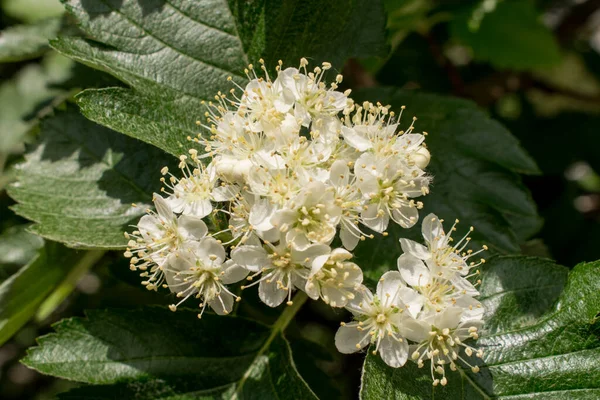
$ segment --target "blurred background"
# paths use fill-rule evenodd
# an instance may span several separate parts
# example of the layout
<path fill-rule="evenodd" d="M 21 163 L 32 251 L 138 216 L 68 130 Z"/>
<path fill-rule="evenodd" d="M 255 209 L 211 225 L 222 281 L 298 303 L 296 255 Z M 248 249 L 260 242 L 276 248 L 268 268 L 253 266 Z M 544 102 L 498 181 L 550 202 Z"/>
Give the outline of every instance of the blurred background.
<path fill-rule="evenodd" d="M 386 59 L 350 60 L 343 71 L 350 88 L 386 85 L 456 96 L 472 100 L 511 130 L 539 165 L 542 175 L 524 178 L 544 220 L 543 230 L 523 246 L 523 253 L 555 259 L 561 264 L 571 267 L 579 262 L 600 259 L 600 100 L 600 0 L 444 0 L 386 0 L 390 54 Z M 11 277 L 30 261 L 44 244 L 43 240 L 26 232 L 26 223 L 9 209 L 13 203 L 4 190 L 12 178 L 11 166 L 20 160 L 28 144 L 35 139 L 39 120 L 63 104 L 82 88 L 119 85 L 108 76 L 68 60 L 49 48 L 47 41 L 59 33 L 68 34 L 76 29 L 65 16 L 59 0 L 0 0 L 0 284 Z M 0 348 L 0 399 L 49 399 L 73 385 L 68 382 L 42 376 L 17 363 L 36 337 L 50 331 L 52 323 L 66 316 L 83 315 L 83 309 L 114 306 L 127 307 L 152 303 L 170 304 L 169 294 L 151 294 L 142 289 L 136 276 L 128 273 L 127 262 L 116 253 L 105 253 L 93 267 L 74 268 L 38 305 L 34 318 Z M 310 343 L 330 342 L 341 315 L 318 303 L 312 303 L 299 315 L 295 337 L 291 338 L 300 371 L 309 383 L 323 371 L 330 382 L 319 395 L 329 398 L 351 397 L 356 388 L 346 385 L 359 374 L 361 358 L 345 358 Z M 248 297 L 239 312 L 268 321 L 277 311 L 270 315 Z M 303 321 L 303 314 L 319 315 L 320 320 Z M 10 50 L 19 48 L 18 56 Z"/>

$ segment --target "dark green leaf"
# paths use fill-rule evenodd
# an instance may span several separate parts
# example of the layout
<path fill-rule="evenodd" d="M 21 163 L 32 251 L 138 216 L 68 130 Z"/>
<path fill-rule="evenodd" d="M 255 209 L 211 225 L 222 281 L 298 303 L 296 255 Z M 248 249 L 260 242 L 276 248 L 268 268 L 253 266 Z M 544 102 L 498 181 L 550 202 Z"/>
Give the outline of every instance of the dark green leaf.
<path fill-rule="evenodd" d="M 474 239 L 484 242 L 497 251 L 510 253 L 519 252 L 519 244 L 537 231 L 541 225 L 535 206 L 528 191 L 521 182 L 518 173 L 538 173 L 535 163 L 520 146 L 517 140 L 501 125 L 488 117 L 471 102 L 453 98 L 387 88 L 361 90 L 355 97 L 392 105 L 391 110 L 399 111 L 401 106 L 405 104 L 403 127 L 408 126 L 413 115 L 418 117 L 416 124 L 417 131 L 429 132 L 426 141 L 431 154 L 431 162 L 428 169 L 434 178 L 430 194 L 420 199 L 426 204 L 420 215 L 432 212 L 449 221 L 459 218 L 465 231 L 469 225 L 475 226 Z M 398 238 L 409 236 L 421 241 L 420 224 L 409 231 L 394 227 L 387 238 L 374 243 L 367 241 L 358 248 L 363 257 L 363 265 L 375 268 L 385 263 L 387 270 L 394 267 L 398 254 L 394 252 L 382 252 L 377 249 L 399 248 Z"/>
<path fill-rule="evenodd" d="M 540 14 L 534 7 L 533 1 L 506 0 L 496 2 L 495 9 L 486 12 L 484 3 L 490 3 L 482 0 L 474 7 L 470 7 L 453 19 L 450 26 L 452 36 L 464 44 L 472 48 L 475 59 L 489 62 L 497 68 L 530 69 L 555 65 L 559 63 L 561 59 L 560 49 L 551 31 L 542 23 Z"/>
<path fill-rule="evenodd" d="M 219 0 L 197 2 L 156 0 L 145 2 L 130 0 L 102 0 L 94 3 L 80 0 L 66 0 L 66 8 L 79 22 L 81 27 L 93 40 L 74 37 L 61 38 L 51 43 L 56 49 L 78 61 L 110 73 L 132 86 L 135 90 L 105 90 L 100 93 L 86 91 L 78 99 L 83 111 L 88 118 L 121 132 L 160 147 L 167 152 L 180 155 L 182 146 L 190 147 L 185 138 L 197 135 L 198 129 L 194 123 L 205 111 L 200 104 L 201 99 L 212 99 L 217 92 L 229 90 L 232 86 L 225 80 L 229 75 L 240 84 L 246 80 L 243 70 L 249 62 L 257 63 L 262 56 L 271 67 L 281 58 L 288 65 L 297 65 L 300 57 L 305 56 L 317 61 L 329 60 L 339 69 L 347 57 L 380 54 L 385 51 L 385 18 L 380 1 L 346 0 L 335 2 L 288 0 L 284 1 L 264 0 L 253 3 Z"/>
<path fill-rule="evenodd" d="M 85 119 L 72 106 L 65 111 L 60 112 L 54 117 L 42 121 L 40 143 L 25 158 L 25 162 L 17 166 L 17 182 L 9 187 L 9 194 L 20 204 L 14 205 L 14 212 L 34 221 L 31 231 L 47 238 L 65 243 L 70 247 L 99 248 L 122 248 L 127 244 L 122 232 L 130 230 L 129 225 L 134 224 L 151 204 L 152 193 L 159 187 L 160 168 L 174 159 L 158 149 L 109 130 Z"/>
<path fill-rule="evenodd" d="M 27 60 L 41 56 L 49 48 L 48 44 L 48 40 L 55 37 L 60 27 L 61 23 L 60 18 L 51 18 L 53 19 L 44 20 L 31 25 L 19 25 L 8 28 L 0 32 L 0 63 L 5 62 L 11 62 Z"/>
<path fill-rule="evenodd" d="M 55 326 L 57 332 L 39 339 L 39 346 L 30 350 L 23 363 L 45 374 L 87 383 L 110 385 L 99 388 L 95 395 L 99 399 L 117 398 L 162 399 L 233 398 L 250 399 L 312 399 L 316 398 L 299 375 L 292 360 L 289 344 L 278 331 L 252 321 L 240 318 L 206 315 L 199 322 L 194 311 L 184 310 L 173 313 L 163 308 L 149 307 L 135 311 L 117 310 L 96 310 L 88 312 L 87 319 L 76 318 L 64 320 Z M 80 398 L 88 396 L 90 389 L 82 388 L 67 394 L 63 398 Z"/>
<path fill-rule="evenodd" d="M 568 268 L 558 266 L 549 261 L 515 257 L 494 259 L 482 272 L 482 301 L 488 315 L 485 329 L 477 345 L 484 350 L 484 365 L 478 375 L 462 369 L 449 375 L 449 385 L 432 388 L 429 371 L 420 370 L 411 362 L 401 369 L 388 368 L 378 357 L 367 356 L 364 369 L 361 398 L 366 400 L 383 398 L 394 399 L 445 399 L 596 399 L 600 394 L 600 370 L 596 364 L 600 354 L 600 326 L 597 318 L 600 308 L 600 262 L 580 264 L 571 272 L 554 309 L 541 316 L 543 309 L 556 297 Z"/>
<path fill-rule="evenodd" d="M 86 253 L 69 250 L 52 242 L 39 252 L 38 256 L 0 285 L 0 346 L 4 343 L 26 323 L 35 313 L 38 307 L 54 289 L 67 275 L 85 255 Z"/>

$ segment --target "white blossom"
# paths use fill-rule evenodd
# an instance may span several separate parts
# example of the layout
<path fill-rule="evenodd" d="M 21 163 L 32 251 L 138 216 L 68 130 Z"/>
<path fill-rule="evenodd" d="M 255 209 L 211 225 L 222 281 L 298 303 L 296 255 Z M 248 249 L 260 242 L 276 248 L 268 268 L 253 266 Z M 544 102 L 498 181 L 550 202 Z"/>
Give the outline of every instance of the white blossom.
<path fill-rule="evenodd" d="M 356 352 L 370 344 L 374 345 L 374 353 L 379 352 L 384 362 L 392 367 L 400 367 L 405 364 L 409 353 L 409 346 L 407 338 L 413 337 L 413 330 L 421 328 L 408 310 L 412 308 L 420 308 L 417 295 L 414 291 L 403 284 L 398 272 L 387 272 L 382 277 L 377 287 L 375 296 L 365 287 L 357 291 L 355 298 L 349 301 L 346 308 L 354 314 L 354 322 L 342 324 L 335 336 L 335 344 L 339 351 L 346 354 Z"/>
<path fill-rule="evenodd" d="M 448 365 L 452 371 L 456 371 L 458 367 L 456 363 L 459 360 L 470 367 L 474 373 L 479 372 L 479 367 L 472 364 L 461 355 L 462 350 L 470 358 L 474 353 L 478 358 L 482 358 L 484 352 L 462 342 L 466 339 L 478 339 L 478 331 L 482 324 L 481 319 L 471 320 L 463 320 L 463 309 L 459 307 L 449 307 L 429 320 L 419 320 L 420 329 L 414 329 L 415 336 L 413 340 L 418 343 L 410 346 L 411 357 L 417 364 L 419 368 L 424 367 L 424 360 L 430 359 L 430 371 L 434 387 L 439 384 L 446 385 L 448 381 L 445 366 Z"/>
<path fill-rule="evenodd" d="M 306 284 L 305 291 L 312 298 L 316 300 L 320 298 L 326 303 L 334 307 L 344 307 L 350 300 L 354 299 L 356 290 L 360 288 L 363 280 L 363 273 L 360 267 L 354 263 L 349 261 L 352 257 L 351 253 L 344 249 L 335 249 L 329 254 L 325 254 L 314 259 L 312 265 L 311 271 Z"/>
<path fill-rule="evenodd" d="M 138 223 L 137 228 L 132 234 L 124 234 L 129 240 L 125 256 L 130 258 L 130 266 L 132 270 L 142 271 L 141 276 L 146 278 L 142 283 L 148 290 L 155 290 L 162 284 L 164 277 L 164 266 L 168 256 L 179 249 L 187 243 L 203 239 L 207 234 L 208 230 L 206 225 L 201 219 L 194 216 L 184 215 L 177 217 L 173 212 L 166 201 L 158 194 L 154 194 L 154 203 L 157 211 L 147 210 L 148 214 L 142 217 Z"/>
<path fill-rule="evenodd" d="M 278 245 L 274 245 L 268 242 L 263 246 L 256 242 L 236 247 L 231 254 L 232 260 L 239 265 L 254 273 L 247 279 L 252 280 L 258 276 L 262 275 L 259 279 L 245 288 L 259 284 L 258 294 L 261 300 L 270 307 L 275 307 L 287 300 L 288 305 L 292 305 L 291 295 L 294 288 L 304 290 L 311 270 L 312 263 L 315 258 L 329 253 L 331 249 L 327 245 L 315 244 L 308 246 L 302 250 L 297 249 L 282 239 Z"/>
<path fill-rule="evenodd" d="M 191 171 L 187 161 L 187 157 L 182 155 L 180 159 L 179 167 L 184 177 L 178 178 L 169 173 L 168 167 L 163 168 L 161 172 L 164 175 L 170 174 L 169 182 L 164 178 L 160 179 L 170 191 L 163 189 L 162 191 L 170 195 L 165 200 L 174 212 L 181 213 L 202 218 L 210 214 L 213 210 L 213 206 L 212 202 L 223 202 L 232 200 L 235 195 L 239 190 L 237 186 L 223 182 L 218 186 L 218 176 L 212 164 L 205 168 L 197 157 L 197 150 L 190 150 L 191 160 L 195 163 L 195 167 Z"/>
<path fill-rule="evenodd" d="M 225 248 L 216 240 L 208 237 L 198 242 L 189 243 L 182 249 L 169 255 L 165 272 L 165 276 L 168 288 L 182 300 L 178 303 L 170 306 L 171 311 L 175 311 L 179 305 L 191 297 L 202 299 L 200 305 L 201 309 L 200 318 L 208 304 L 216 313 L 222 315 L 231 312 L 234 300 L 240 298 L 227 289 L 225 285 L 241 281 L 248 275 L 248 270 L 236 264 L 231 260 L 226 260 Z"/>

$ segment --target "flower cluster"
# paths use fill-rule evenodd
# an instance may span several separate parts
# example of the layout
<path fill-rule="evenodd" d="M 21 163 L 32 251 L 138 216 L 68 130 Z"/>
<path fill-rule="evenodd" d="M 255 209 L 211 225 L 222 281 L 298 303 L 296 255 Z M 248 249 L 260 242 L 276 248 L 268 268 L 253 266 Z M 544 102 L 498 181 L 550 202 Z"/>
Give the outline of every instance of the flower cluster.
<path fill-rule="evenodd" d="M 484 259 L 468 262 L 469 259 L 487 248 L 474 252 L 466 249 L 470 239 L 469 232 L 457 243 L 453 243 L 451 232 L 456 230 L 456 221 L 449 234 L 445 233 L 441 221 L 434 214 L 428 214 L 422 224 L 422 231 L 426 246 L 407 239 L 399 239 L 404 253 L 398 259 L 398 270 L 385 273 L 379 281 L 375 296 L 365 286 L 358 289 L 355 297 L 345 307 L 355 316 L 352 323 L 343 323 L 336 335 L 336 346 L 341 353 L 353 353 L 372 343 L 374 354 L 379 353 L 385 363 L 392 367 L 402 367 L 409 357 L 423 368 L 425 360 L 430 359 L 431 374 L 434 385 L 447 383 L 445 366 L 449 364 L 450 370 L 456 370 L 458 360 L 471 367 L 474 372 L 478 372 L 479 366 L 470 364 L 460 353 L 462 347 L 467 356 L 475 355 L 481 359 L 482 352 L 462 342 L 470 338 L 477 339 L 484 312 L 480 302 L 473 298 L 479 294 L 469 278 L 478 274 L 477 267 L 484 263 Z"/>
<path fill-rule="evenodd" d="M 471 253 L 462 254 L 462 243 L 451 248 L 436 217 L 428 216 L 423 225 L 428 247 L 402 239 L 404 254 L 399 260 L 399 271 L 385 274 L 374 297 L 363 285 L 363 270 L 352 261 L 352 251 L 360 241 L 386 232 L 391 223 L 407 229 L 417 223 L 422 203 L 416 199 L 429 193 L 430 177 L 425 171 L 431 157 L 424 143 L 425 134 L 414 133 L 415 117 L 404 131 L 399 126 L 404 106 L 398 116 L 387 106 L 365 102 L 358 105 L 349 96 L 351 92 L 338 90 L 343 78 L 339 74 L 329 86 L 323 79 L 332 66 L 327 62 L 309 71 L 307 59 L 302 59 L 298 68 L 285 68 L 280 61 L 273 81 L 261 59 L 259 75 L 252 64 L 245 71 L 250 83 L 243 87 L 228 79 L 234 87 L 227 93 L 220 92 L 206 106 L 205 120 L 198 122 L 204 132 L 192 139 L 195 147 L 179 157 L 178 171 L 162 168 L 162 192 L 153 196 L 156 211 L 148 210 L 131 233 L 126 233 L 131 270 L 139 271 L 148 290 L 167 288 L 182 300 L 170 306 L 173 311 L 191 296 L 200 300 L 200 318 L 208 305 L 218 314 L 228 314 L 240 296 L 227 285 L 245 280 L 250 281 L 240 289 L 258 285 L 259 298 L 270 307 L 292 303 L 292 292 L 297 289 L 334 307 L 345 307 L 355 314 L 357 321 L 342 327 L 336 341 L 341 352 L 355 351 L 371 342 L 390 366 L 402 366 L 406 360 L 407 339 L 419 344 L 412 355 L 421 365 L 426 357 L 441 369 L 446 362 L 453 367 L 462 338 L 477 336 L 475 322 L 481 319 L 481 305 L 472 298 L 478 293 L 465 277 L 473 266 L 465 264 Z M 331 247 L 337 237 L 341 245 Z"/>

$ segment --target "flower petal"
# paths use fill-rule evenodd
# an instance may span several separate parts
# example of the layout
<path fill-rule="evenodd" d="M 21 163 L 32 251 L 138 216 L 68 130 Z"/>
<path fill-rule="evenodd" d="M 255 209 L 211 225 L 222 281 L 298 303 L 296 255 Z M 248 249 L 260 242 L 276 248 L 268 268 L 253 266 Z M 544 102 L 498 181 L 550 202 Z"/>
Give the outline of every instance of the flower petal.
<path fill-rule="evenodd" d="M 428 283 L 431 279 L 429 269 L 425 265 L 422 260 L 419 259 L 410 254 L 405 253 L 398 258 L 397 265 L 403 280 L 409 285 L 415 287 L 422 286 Z"/>
<path fill-rule="evenodd" d="M 359 331 L 356 326 L 341 326 L 338 330 L 335 336 L 335 344 L 338 350 L 339 351 L 344 354 L 350 354 L 355 353 L 369 344 L 370 336 L 364 331 Z"/>
<path fill-rule="evenodd" d="M 258 291 L 260 299 L 267 305 L 271 307 L 276 307 L 282 304 L 288 294 L 288 290 L 280 289 L 275 281 L 268 283 L 266 279 L 260 282 Z"/>
<path fill-rule="evenodd" d="M 225 292 L 221 292 L 219 296 L 208 302 L 208 304 L 213 310 L 213 311 L 219 315 L 226 315 L 230 313 L 233 307 L 234 301 L 233 296 Z"/>
<path fill-rule="evenodd" d="M 237 264 L 232 260 L 227 260 L 222 267 L 222 272 L 225 272 L 219 277 L 223 284 L 228 284 L 235 283 L 245 279 L 249 272 L 247 269 L 242 266 Z"/>
<path fill-rule="evenodd" d="M 386 335 L 381 341 L 379 347 L 379 352 L 382 359 L 387 365 L 394 368 L 398 368 L 402 366 L 406 363 L 408 356 L 408 344 L 406 340 L 399 341 L 390 336 Z"/>
<path fill-rule="evenodd" d="M 432 243 L 438 240 L 445 235 L 444 231 L 443 226 L 438 217 L 434 214 L 430 213 L 423 219 L 422 226 L 422 234 L 424 238 L 428 243 Z"/>
<path fill-rule="evenodd" d="M 178 219 L 178 229 L 179 233 L 183 236 L 185 240 L 198 240 L 202 239 L 207 235 L 208 229 L 206 225 L 202 219 L 194 216 L 188 215 L 181 215 Z"/>
<path fill-rule="evenodd" d="M 399 240 L 403 251 L 405 254 L 407 253 L 422 260 L 426 260 L 431 258 L 431 253 L 428 248 L 414 241 L 407 239 L 402 238 Z"/>
<path fill-rule="evenodd" d="M 250 271 L 258 271 L 262 268 L 270 265 L 267 253 L 261 246 L 247 245 L 236 247 L 231 253 L 231 258 L 235 263 L 244 267 Z"/>

